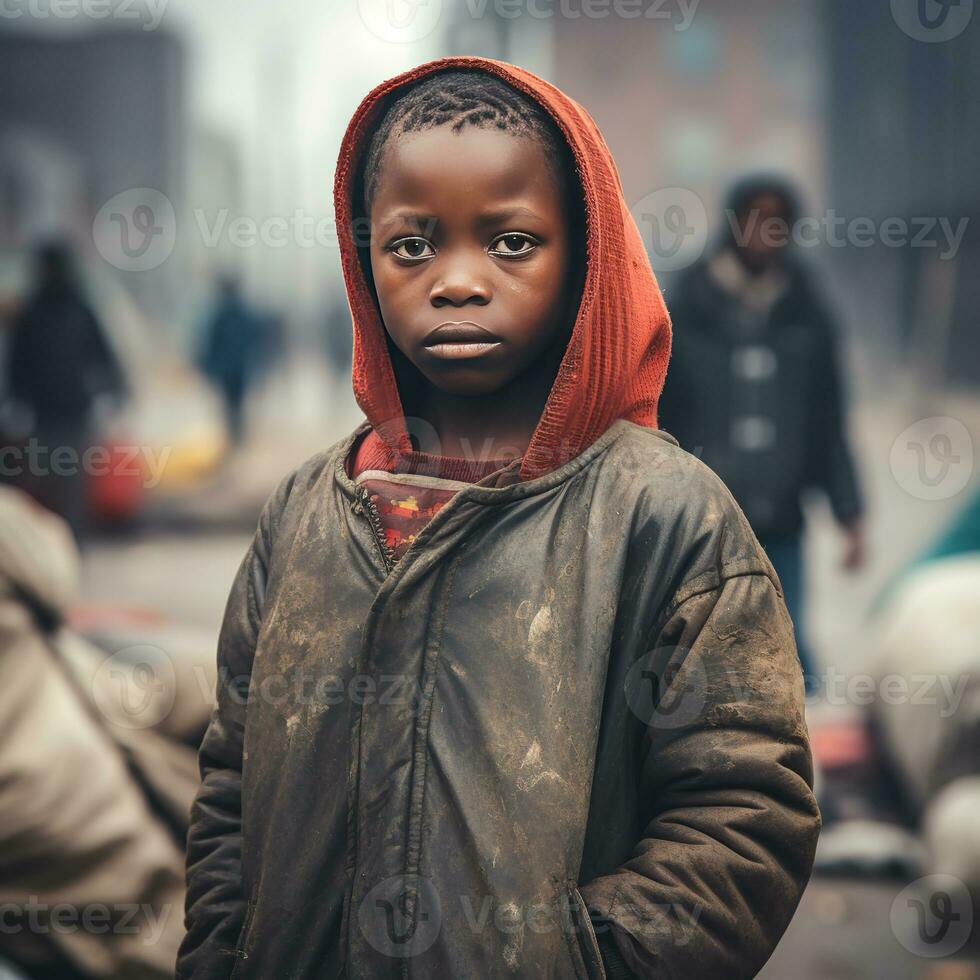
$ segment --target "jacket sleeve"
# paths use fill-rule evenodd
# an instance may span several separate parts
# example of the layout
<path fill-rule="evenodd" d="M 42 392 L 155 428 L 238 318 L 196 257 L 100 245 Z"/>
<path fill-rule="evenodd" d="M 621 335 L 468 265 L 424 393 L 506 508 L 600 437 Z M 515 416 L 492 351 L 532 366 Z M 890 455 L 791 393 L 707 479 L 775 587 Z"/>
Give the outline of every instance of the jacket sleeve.
<path fill-rule="evenodd" d="M 817 376 L 819 399 L 811 416 L 813 428 L 810 440 L 811 482 L 826 493 L 836 520 L 845 526 L 862 515 L 863 505 L 856 469 L 848 440 L 845 389 L 837 336 L 829 316 L 822 314 L 821 344 L 814 366 Z"/>
<path fill-rule="evenodd" d="M 717 978 L 723 980 L 754 977 L 773 951 L 793 915 L 811 871 L 821 818 L 812 791 L 812 763 L 803 714 L 803 687 L 790 621 L 773 579 L 742 560 L 723 567 L 712 583 L 703 576 L 679 590 L 658 631 L 646 664 L 658 695 L 644 726 L 639 782 L 644 832 L 625 865 L 582 886 L 611 975 L 647 978 Z"/>
<path fill-rule="evenodd" d="M 177 959 L 176 980 L 217 980 L 228 977 L 234 965 L 247 902 L 242 877 L 241 797 L 243 740 L 250 673 L 260 625 L 277 502 L 282 487 L 264 508 L 256 534 L 239 568 L 228 599 L 218 643 L 217 662 L 218 673 L 216 704 L 200 750 L 199 761 L 202 782 L 191 810 L 187 847 L 186 933 Z"/>

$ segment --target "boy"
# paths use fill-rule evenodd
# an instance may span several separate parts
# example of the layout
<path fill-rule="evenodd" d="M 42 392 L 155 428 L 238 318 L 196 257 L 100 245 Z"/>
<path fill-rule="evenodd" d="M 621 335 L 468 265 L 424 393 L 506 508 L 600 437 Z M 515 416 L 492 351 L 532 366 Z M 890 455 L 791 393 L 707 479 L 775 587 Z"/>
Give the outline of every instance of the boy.
<path fill-rule="evenodd" d="M 515 67 L 473 57 L 427 64 L 376 88 L 356 111 L 341 149 L 335 191 L 344 270 L 354 322 L 354 389 L 367 418 L 356 432 L 288 477 L 272 497 L 233 587 L 220 640 L 218 704 L 201 752 L 203 782 L 189 834 L 187 936 L 177 967 L 180 978 L 747 977 L 758 972 L 789 922 L 810 871 L 819 824 L 792 632 L 774 572 L 732 499 L 716 478 L 654 425 L 669 349 L 669 319 L 621 191 L 613 161 L 588 114 L 552 86 Z"/>

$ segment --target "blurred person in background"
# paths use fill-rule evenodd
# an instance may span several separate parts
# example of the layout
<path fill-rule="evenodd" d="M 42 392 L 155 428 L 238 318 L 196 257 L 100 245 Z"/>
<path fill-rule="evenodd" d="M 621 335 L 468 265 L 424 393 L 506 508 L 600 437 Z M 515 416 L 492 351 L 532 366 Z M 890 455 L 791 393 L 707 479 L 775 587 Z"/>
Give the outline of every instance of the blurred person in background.
<path fill-rule="evenodd" d="M 244 435 L 244 407 L 248 390 L 255 378 L 267 331 L 263 319 L 252 309 L 243 296 L 238 278 L 226 274 L 219 280 L 217 300 L 204 331 L 204 343 L 200 359 L 201 368 L 219 390 L 224 402 L 230 439 L 234 445 L 240 445 Z"/>
<path fill-rule="evenodd" d="M 349 307 L 341 296 L 329 303 L 325 317 L 325 345 L 330 364 L 338 378 L 348 378 L 352 367 L 353 345 L 353 332 Z"/>
<path fill-rule="evenodd" d="M 75 463 L 54 468 L 53 460 L 44 472 L 22 474 L 17 482 L 47 507 L 66 519 L 78 538 L 84 537 L 87 521 L 86 479 L 80 461 L 94 438 L 95 409 L 100 399 L 119 400 L 126 392 L 121 368 L 79 283 L 72 251 L 66 242 L 54 241 L 42 245 L 37 252 L 34 290 L 13 322 L 9 353 L 7 386 L 19 408 L 27 411 L 30 436 L 43 450 L 43 458 L 50 459 L 56 450 L 72 450 Z"/>
<path fill-rule="evenodd" d="M 199 782 L 195 751 L 211 711 L 207 696 L 194 694 L 194 670 L 203 671 L 199 686 L 210 688 L 216 679 L 211 658 L 183 662 L 158 650 L 168 669 L 146 670 L 149 648 L 132 647 L 110 656 L 65 625 L 68 612 L 76 597 L 79 557 L 67 525 L 13 487 L 0 487 L 0 977 L 4 977 L 4 961 L 14 962 L 33 980 L 163 980 L 172 976 L 183 927 L 183 847 L 190 805 Z"/>
<path fill-rule="evenodd" d="M 826 491 L 835 517 L 846 535 L 845 569 L 858 569 L 864 560 L 863 506 L 847 438 L 835 325 L 811 273 L 795 255 L 790 243 L 801 216 L 796 190 L 780 178 L 760 175 L 744 179 L 732 188 L 725 210 L 725 227 L 715 249 L 684 273 L 668 297 L 674 328 L 673 352 L 660 409 L 661 425 L 720 475 L 740 504 L 776 568 L 796 630 L 797 644 L 808 692 L 818 689 L 817 667 L 805 639 L 802 495 L 811 487 Z"/>

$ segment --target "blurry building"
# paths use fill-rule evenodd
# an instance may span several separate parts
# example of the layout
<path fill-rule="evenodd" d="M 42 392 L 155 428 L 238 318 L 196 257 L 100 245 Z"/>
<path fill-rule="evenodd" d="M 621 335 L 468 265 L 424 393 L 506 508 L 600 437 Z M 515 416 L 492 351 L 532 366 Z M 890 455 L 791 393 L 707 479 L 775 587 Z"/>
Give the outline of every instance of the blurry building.
<path fill-rule="evenodd" d="M 974 95 L 980 87 L 980 22 L 971 3 L 949 4 L 928 0 L 923 12 L 942 27 L 897 22 L 895 13 L 919 14 L 912 2 L 853 3 L 846 0 L 824 0 L 828 72 L 828 155 L 830 196 L 842 214 L 870 217 L 877 225 L 889 218 L 903 219 L 923 240 L 921 244 L 899 249 L 880 243 L 863 250 L 848 249 L 847 260 L 838 263 L 840 275 L 864 329 L 882 332 L 882 348 L 898 339 L 905 358 L 927 381 L 957 385 L 980 383 L 980 280 L 970 272 L 980 261 L 980 105 Z M 932 223 L 945 218 L 954 226 L 967 219 L 965 235 L 959 249 L 945 248 L 946 232 Z M 951 38 L 963 26 L 951 18 L 972 18 L 972 22 Z"/>
<path fill-rule="evenodd" d="M 677 194 L 697 248 L 714 232 L 725 187 L 735 175 L 756 169 L 783 172 L 798 182 L 809 208 L 820 220 L 873 223 L 873 241 L 833 246 L 835 231 L 824 228 L 812 256 L 832 272 L 832 292 L 845 314 L 858 355 L 856 366 L 868 391 L 893 368 L 904 367 L 926 387 L 980 382 L 980 280 L 966 273 L 980 258 L 980 106 L 972 95 L 980 86 L 980 18 L 948 40 L 955 22 L 937 32 L 915 26 L 924 6 L 917 0 L 854 3 L 847 0 L 648 0 L 637 3 L 538 0 L 521 5 L 453 1 L 445 41 L 446 50 L 503 58 L 539 71 L 590 109 L 611 148 L 643 236 L 657 234 L 643 223 L 644 199 L 661 191 Z M 924 0 L 926 19 L 970 18 L 974 4 Z M 904 245 L 886 241 L 882 224 L 899 218 L 907 230 Z M 947 242 L 965 220 L 963 238 L 951 256 Z M 658 270 L 669 301 L 672 270 Z M 912 244 L 915 235 L 929 238 L 926 244 Z M 658 198 L 656 211 L 670 198 Z"/>
<path fill-rule="evenodd" d="M 717 212 L 725 186 L 734 172 L 761 167 L 791 172 L 811 196 L 823 194 L 823 69 L 817 3 L 781 0 L 701 0 L 700 4 L 646 3 L 636 5 L 638 18 L 611 15 L 600 20 L 584 17 L 554 18 L 554 83 L 587 106 L 611 146 L 630 205 L 660 189 L 679 186 L 697 193 L 710 217 Z"/>
<path fill-rule="evenodd" d="M 66 234 L 83 248 L 92 246 L 92 221 L 106 200 L 132 188 L 151 188 L 165 195 L 179 211 L 185 184 L 184 56 L 180 43 L 166 31 L 108 30 L 65 33 L 54 28 L 21 30 L 23 19 L 7 21 L 19 29 L 0 33 L 0 246 L 28 246 L 37 235 Z M 176 255 L 155 269 L 120 274 L 143 307 L 167 319 L 173 313 L 181 277 Z"/>

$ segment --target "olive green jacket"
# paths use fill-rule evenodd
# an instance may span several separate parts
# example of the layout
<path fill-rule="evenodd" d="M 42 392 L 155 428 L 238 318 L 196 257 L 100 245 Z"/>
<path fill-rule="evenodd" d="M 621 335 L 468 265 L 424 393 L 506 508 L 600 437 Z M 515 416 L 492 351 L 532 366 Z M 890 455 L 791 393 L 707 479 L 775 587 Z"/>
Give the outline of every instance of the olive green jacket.
<path fill-rule="evenodd" d="M 357 433 L 297 469 L 271 497 L 232 590 L 220 639 L 218 702 L 201 754 L 202 781 L 189 833 L 187 936 L 178 961 L 178 978 L 532 978 L 596 980 L 604 975 L 596 932 L 605 929 L 637 977 L 734 979 L 755 976 L 783 934 L 809 877 L 820 820 L 814 796 L 800 669 L 778 579 L 736 504 L 717 478 L 664 433 L 619 420 L 582 453 L 547 475 L 501 487 L 491 477 L 460 491 L 431 521 L 391 569 L 344 461 Z"/>

